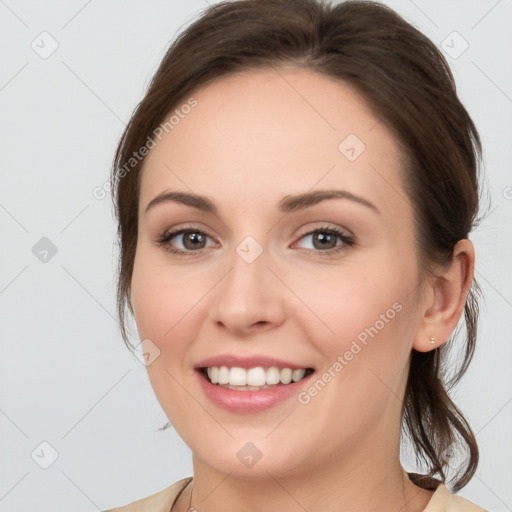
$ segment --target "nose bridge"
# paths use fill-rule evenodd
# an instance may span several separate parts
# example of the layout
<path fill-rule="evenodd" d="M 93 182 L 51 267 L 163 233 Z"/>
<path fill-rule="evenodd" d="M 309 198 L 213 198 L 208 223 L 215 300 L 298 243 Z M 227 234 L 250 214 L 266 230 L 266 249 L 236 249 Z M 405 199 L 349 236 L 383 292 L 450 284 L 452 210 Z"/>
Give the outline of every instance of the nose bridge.
<path fill-rule="evenodd" d="M 278 324 L 283 320 L 284 310 L 277 281 L 267 267 L 270 262 L 270 252 L 252 236 L 247 236 L 235 247 L 229 257 L 229 270 L 222 280 L 215 296 L 215 303 L 212 308 L 213 319 L 216 323 L 240 334 L 256 325 L 263 325 Z"/>

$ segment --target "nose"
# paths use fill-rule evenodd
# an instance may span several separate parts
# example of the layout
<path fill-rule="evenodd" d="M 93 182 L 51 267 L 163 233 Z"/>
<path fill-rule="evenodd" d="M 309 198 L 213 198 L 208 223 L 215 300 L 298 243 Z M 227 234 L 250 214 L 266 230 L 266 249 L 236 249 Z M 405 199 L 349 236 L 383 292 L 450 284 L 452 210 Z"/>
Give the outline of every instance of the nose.
<path fill-rule="evenodd" d="M 213 300 L 210 311 L 210 317 L 217 327 L 224 329 L 237 338 L 250 336 L 252 334 L 275 328 L 282 324 L 285 318 L 285 290 L 283 285 L 276 276 L 275 268 L 271 271 L 268 267 L 271 263 L 264 252 L 254 261 L 248 262 L 234 251 L 230 261 L 231 265 L 229 270 L 215 289 Z"/>

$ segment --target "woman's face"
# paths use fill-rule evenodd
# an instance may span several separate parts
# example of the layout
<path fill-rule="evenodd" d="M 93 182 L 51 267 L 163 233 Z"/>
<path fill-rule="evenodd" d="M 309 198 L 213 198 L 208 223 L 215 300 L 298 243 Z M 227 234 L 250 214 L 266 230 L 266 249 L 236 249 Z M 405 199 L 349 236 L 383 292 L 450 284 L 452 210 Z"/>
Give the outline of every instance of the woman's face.
<path fill-rule="evenodd" d="M 246 478 L 265 478 L 321 466 L 367 453 L 374 457 L 397 456 L 403 394 L 412 344 L 419 322 L 419 268 L 412 209 L 401 183 L 402 166 L 400 148 L 393 135 L 352 89 L 321 74 L 295 68 L 245 72 L 221 79 L 195 92 L 187 108 L 176 107 L 179 115 L 147 157 L 141 180 L 137 247 L 132 282 L 132 298 L 139 335 L 150 355 L 147 368 L 156 396 L 175 429 L 193 451 L 196 463 Z M 230 389 L 210 382 L 203 371 L 207 366 L 213 379 L 241 386 L 247 379 L 256 388 Z M 171 237 L 165 235 L 177 230 L 187 230 Z"/>

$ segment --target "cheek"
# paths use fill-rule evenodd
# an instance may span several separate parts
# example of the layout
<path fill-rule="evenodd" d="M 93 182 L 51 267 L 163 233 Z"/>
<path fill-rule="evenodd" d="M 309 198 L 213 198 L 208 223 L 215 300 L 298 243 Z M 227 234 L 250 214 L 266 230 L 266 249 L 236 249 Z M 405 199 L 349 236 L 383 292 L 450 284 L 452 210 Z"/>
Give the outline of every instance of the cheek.
<path fill-rule="evenodd" d="M 191 373 L 187 355 L 191 340 L 195 338 L 199 325 L 200 299 L 206 291 L 199 287 L 199 279 L 192 279 L 186 273 L 171 271 L 159 254 L 139 246 L 135 260 L 131 288 L 136 323 L 140 340 L 148 339 L 158 347 L 158 355 L 146 368 L 152 386 L 157 398 L 172 424 L 179 424 L 183 419 L 183 411 L 190 407 L 189 395 L 183 392 L 184 372 Z"/>
<path fill-rule="evenodd" d="M 310 310 L 316 317 L 316 324 L 325 327 L 318 339 L 323 339 L 327 346 L 336 345 L 335 349 L 342 349 L 347 342 L 359 337 L 362 341 L 376 330 L 383 334 L 398 320 L 405 305 L 410 277 L 392 268 L 379 268 L 374 263 L 357 267 L 341 267 L 323 276 L 299 280 L 294 288 L 299 297 L 303 297 Z M 308 325 L 311 325 L 311 315 L 308 315 Z"/>
<path fill-rule="evenodd" d="M 391 389 L 396 395 L 400 392 L 406 372 L 416 326 L 413 287 L 416 269 L 413 265 L 401 266 L 391 257 L 386 265 L 386 259 L 381 257 L 366 265 L 350 268 L 341 268 L 322 279 L 302 280 L 302 288 L 297 288 L 297 293 L 307 298 L 307 304 L 317 317 L 303 316 L 301 330 L 308 333 L 310 340 L 324 356 L 324 365 L 321 371 L 329 373 L 326 379 L 335 374 L 333 390 L 338 389 L 332 396 L 344 396 L 348 410 L 359 407 L 360 402 L 374 405 L 376 411 L 385 403 Z M 296 320 L 302 317 L 295 314 Z"/>
<path fill-rule="evenodd" d="M 331 277 L 329 285 L 319 284 L 311 287 L 308 303 L 329 330 L 315 320 L 319 328 L 313 328 L 311 323 L 304 319 L 301 328 L 323 356 L 324 361 L 317 376 L 325 385 L 316 381 L 300 397 L 300 403 L 310 407 L 318 421 L 333 432 L 343 432 L 348 442 L 371 425 L 383 421 L 382 418 L 400 418 L 400 398 L 405 385 L 414 329 L 414 319 L 410 295 L 410 276 L 374 271 L 361 274 L 354 269 L 343 277 Z M 349 426 L 346 419 L 351 417 Z"/>
<path fill-rule="evenodd" d="M 181 338 L 180 333 L 184 326 L 190 326 L 190 318 L 194 312 L 194 307 L 205 293 L 205 288 L 201 283 L 200 279 L 193 279 L 185 272 L 171 271 L 160 254 L 155 256 L 154 251 L 147 250 L 143 247 L 137 250 L 132 278 L 131 290 L 136 322 L 140 338 L 149 338 L 163 349 L 164 340 L 172 339 L 177 341 Z"/>

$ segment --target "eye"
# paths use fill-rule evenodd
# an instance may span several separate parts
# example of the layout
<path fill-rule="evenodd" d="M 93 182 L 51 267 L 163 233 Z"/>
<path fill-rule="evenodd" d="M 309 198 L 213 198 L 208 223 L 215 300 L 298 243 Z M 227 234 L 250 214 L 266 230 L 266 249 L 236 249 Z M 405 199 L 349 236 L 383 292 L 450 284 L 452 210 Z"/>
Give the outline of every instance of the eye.
<path fill-rule="evenodd" d="M 353 246 L 355 242 L 352 236 L 335 228 L 329 227 L 322 227 L 305 234 L 299 239 L 309 241 L 309 247 L 304 247 L 308 251 L 316 251 L 325 254 L 325 253 L 330 254 L 344 249 L 348 246 Z"/>
<path fill-rule="evenodd" d="M 186 228 L 181 228 L 176 230 L 164 233 L 157 241 L 157 245 L 162 246 L 168 251 L 175 254 L 190 254 L 215 245 L 215 243 L 208 245 L 208 239 L 212 240 L 206 233 L 198 229 Z"/>
<path fill-rule="evenodd" d="M 164 232 L 156 242 L 160 246 L 164 246 L 165 250 L 173 254 L 186 255 L 192 255 L 195 253 L 199 253 L 204 249 L 215 246 L 215 242 L 202 230 L 191 228 L 179 228 L 179 229 Z M 310 247 L 301 247 L 308 252 L 314 251 L 323 255 L 329 255 L 353 246 L 355 242 L 352 236 L 336 228 L 328 227 L 321 227 L 302 236 L 299 240 L 309 240 Z M 294 245 L 298 245 L 297 241 Z"/>

